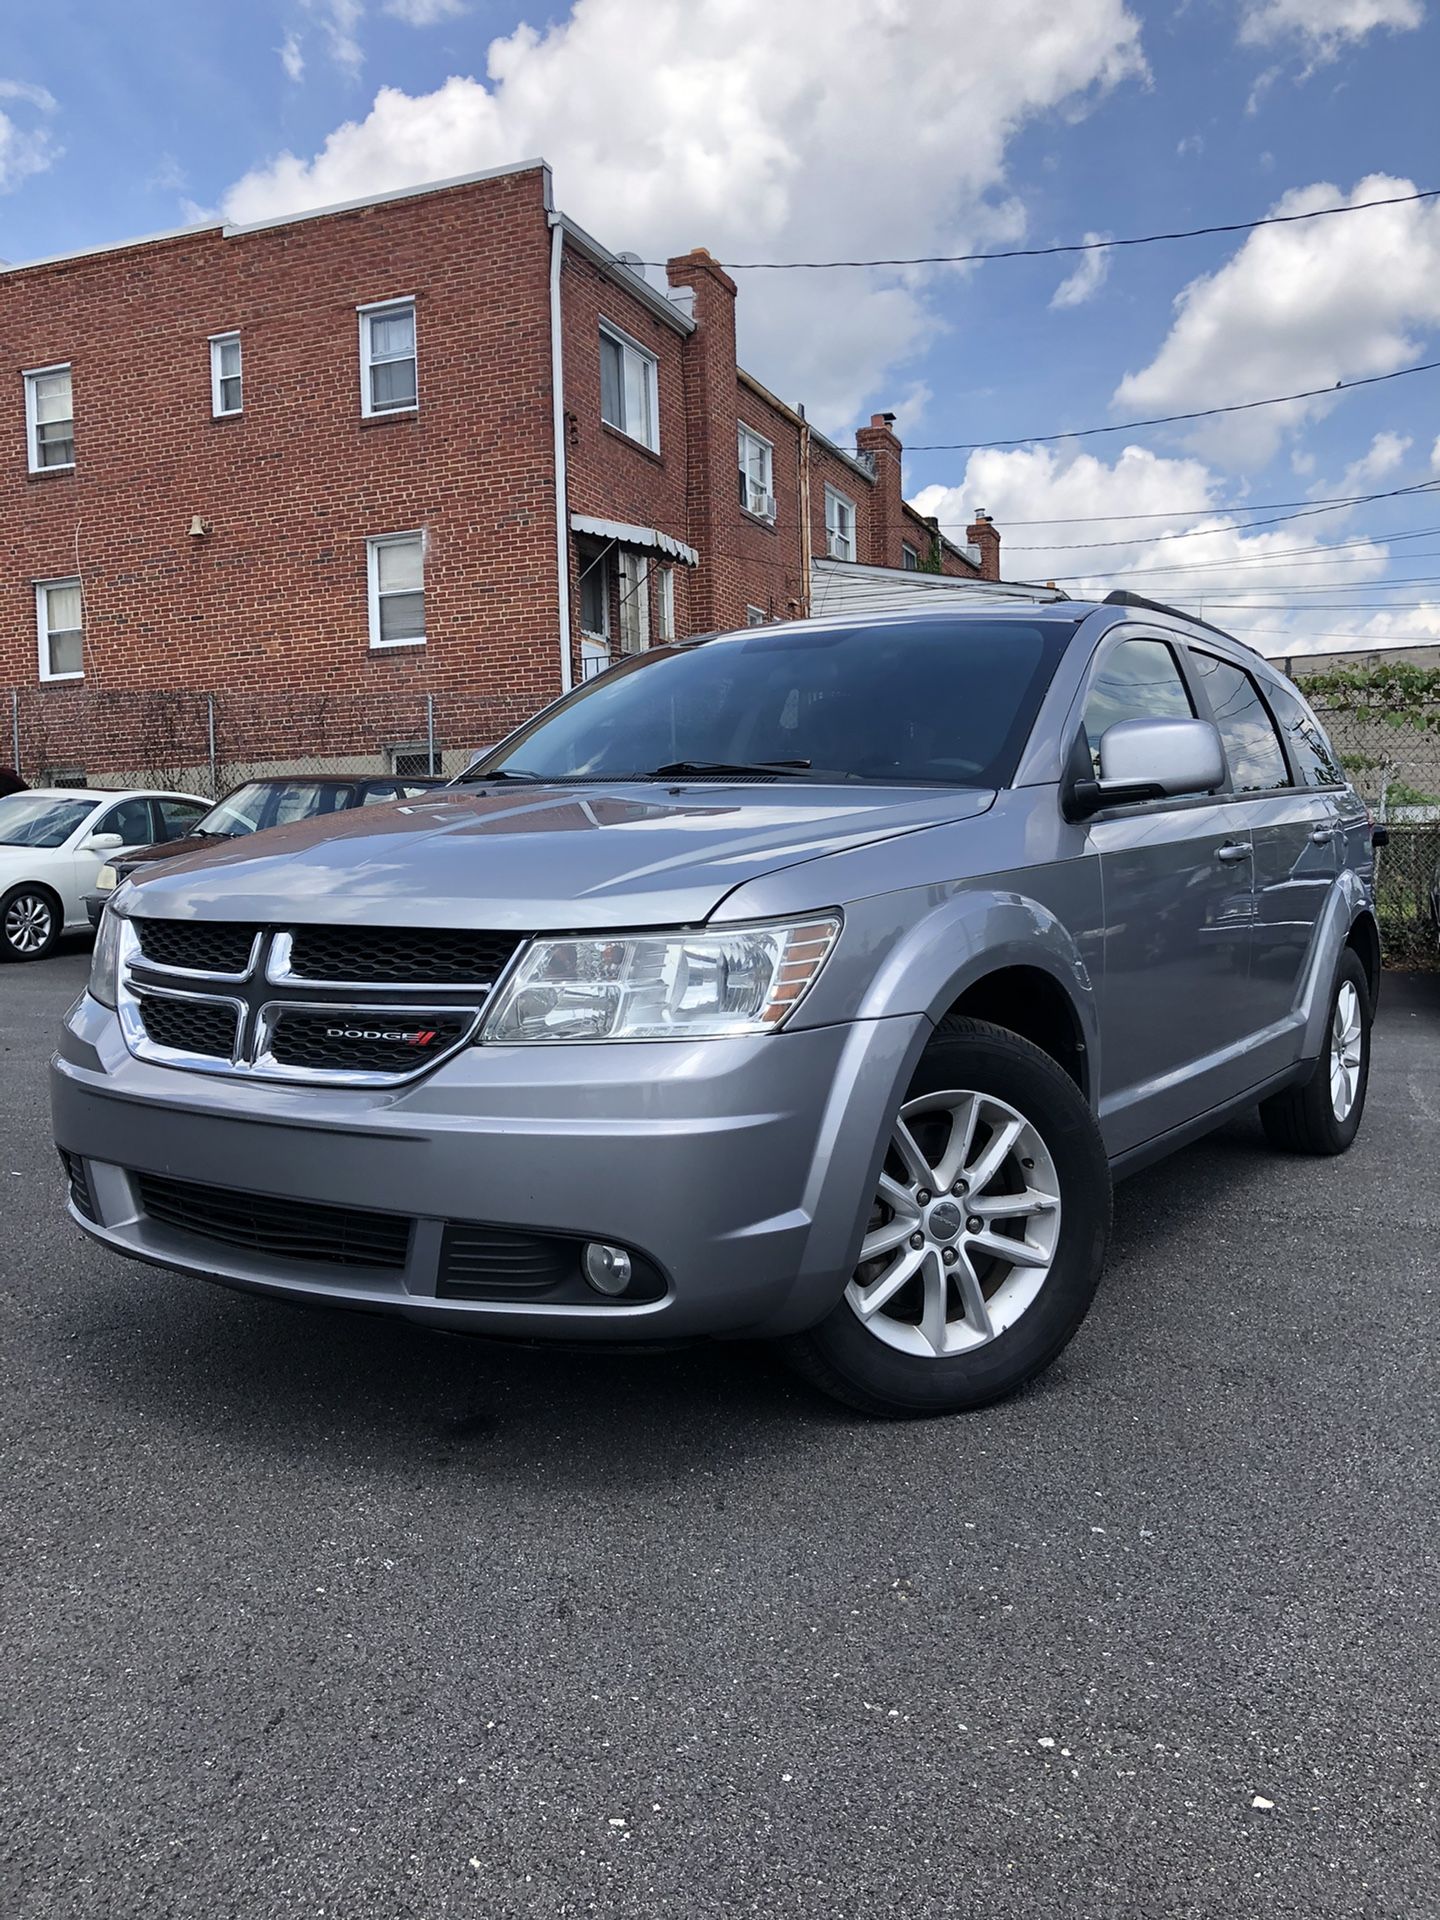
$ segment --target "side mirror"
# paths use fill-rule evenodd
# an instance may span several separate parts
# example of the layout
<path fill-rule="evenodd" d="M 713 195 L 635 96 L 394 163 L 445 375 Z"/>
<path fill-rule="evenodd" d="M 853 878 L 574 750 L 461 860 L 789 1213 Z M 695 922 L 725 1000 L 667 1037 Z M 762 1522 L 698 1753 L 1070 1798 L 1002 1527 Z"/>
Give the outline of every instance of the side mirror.
<path fill-rule="evenodd" d="M 121 848 L 125 843 L 121 835 L 113 832 L 100 832 L 91 835 L 85 844 L 87 850 L 95 852 L 109 852 Z"/>
<path fill-rule="evenodd" d="M 1220 735 L 1210 722 L 1196 719 L 1158 718 L 1121 721 L 1107 729 L 1100 739 L 1100 778 L 1074 781 L 1065 808 L 1070 818 L 1083 818 L 1107 806 L 1211 792 L 1223 784 L 1226 775 Z"/>

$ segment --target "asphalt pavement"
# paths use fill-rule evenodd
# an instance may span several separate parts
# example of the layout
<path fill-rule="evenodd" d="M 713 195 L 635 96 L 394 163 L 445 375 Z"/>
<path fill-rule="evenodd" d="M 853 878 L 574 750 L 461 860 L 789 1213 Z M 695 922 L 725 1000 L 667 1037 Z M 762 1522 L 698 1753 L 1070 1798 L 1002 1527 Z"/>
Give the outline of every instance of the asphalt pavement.
<path fill-rule="evenodd" d="M 372 1318 L 290 1308 L 134 1266 L 93 1247 L 66 1220 L 48 1126 L 44 1070 L 56 1022 L 82 983 L 87 956 L 0 970 L 0 1911 L 6 1919 L 439 1920 L 440 1916 L 1080 1916 L 1421 1916 L 1439 1907 L 1436 1356 L 1440 1244 L 1440 978 L 1386 980 L 1365 1129 L 1342 1162 L 1277 1158 L 1248 1118 L 1120 1187 L 1112 1261 L 1090 1320 L 1060 1365 L 1016 1402 L 963 1420 L 883 1426 L 835 1410 L 750 1348 L 588 1356 L 491 1347 Z"/>

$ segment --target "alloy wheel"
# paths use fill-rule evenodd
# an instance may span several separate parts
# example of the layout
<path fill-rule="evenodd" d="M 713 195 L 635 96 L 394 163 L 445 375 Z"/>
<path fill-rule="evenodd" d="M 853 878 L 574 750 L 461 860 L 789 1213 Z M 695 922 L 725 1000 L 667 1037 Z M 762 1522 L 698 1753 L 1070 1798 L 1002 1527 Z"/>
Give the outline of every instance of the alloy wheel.
<path fill-rule="evenodd" d="M 6 907 L 3 932 L 6 942 L 17 955 L 28 958 L 41 954 L 51 939 L 53 930 L 53 912 L 45 898 L 37 894 L 22 893 L 13 897 Z"/>
<path fill-rule="evenodd" d="M 1344 980 L 1339 988 L 1332 1019 L 1330 1054 L 1330 1087 L 1332 1107 L 1336 1120 L 1343 1123 L 1353 1108 L 1358 1092 L 1363 1056 L 1363 1022 L 1359 993 L 1351 980 Z"/>
<path fill-rule="evenodd" d="M 1015 1323 L 1040 1294 L 1057 1252 L 1061 1220 L 1059 1180 L 1051 1153 L 1033 1123 L 1015 1107 L 993 1096 L 972 1091 L 927 1093 L 905 1103 L 895 1124 L 855 1274 L 845 1292 L 851 1308 L 871 1333 L 898 1350 L 928 1358 L 946 1357 L 987 1344 Z"/>

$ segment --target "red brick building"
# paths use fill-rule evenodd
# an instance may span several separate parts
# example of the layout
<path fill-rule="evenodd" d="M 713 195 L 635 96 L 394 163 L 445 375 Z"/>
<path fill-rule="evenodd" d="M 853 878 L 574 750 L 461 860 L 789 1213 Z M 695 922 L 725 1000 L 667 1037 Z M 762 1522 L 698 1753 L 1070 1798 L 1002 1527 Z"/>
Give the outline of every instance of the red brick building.
<path fill-rule="evenodd" d="M 959 548 L 905 504 L 893 417 L 880 414 L 842 451 L 736 365 L 734 281 L 702 249 L 670 261 L 663 288 L 553 210 L 549 168 L 534 161 L 454 183 L 241 227 L 217 225 L 0 271 L 0 337 L 12 402 L 0 435 L 0 684 L 55 727 L 82 696 L 211 693 L 248 717 L 252 752 L 283 758 L 300 711 L 345 698 L 354 711 L 414 710 L 418 696 L 465 701 L 474 729 L 493 738 L 604 658 L 677 635 L 808 613 L 818 560 L 998 580 L 1000 536 L 982 515 Z M 380 750 L 378 737 L 326 742 L 351 753 Z"/>

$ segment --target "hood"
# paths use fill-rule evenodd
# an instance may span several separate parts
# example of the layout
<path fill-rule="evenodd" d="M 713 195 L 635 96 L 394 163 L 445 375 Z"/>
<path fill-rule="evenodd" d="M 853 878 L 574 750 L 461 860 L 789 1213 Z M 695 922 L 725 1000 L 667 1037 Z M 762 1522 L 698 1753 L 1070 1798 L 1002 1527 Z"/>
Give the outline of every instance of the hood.
<path fill-rule="evenodd" d="M 187 834 L 183 838 L 168 842 L 155 843 L 116 854 L 108 863 L 122 873 L 159 861 L 171 860 L 228 843 L 228 836 Z"/>
<path fill-rule="evenodd" d="M 995 800 L 992 791 L 775 784 L 525 786 L 513 789 L 444 789 L 412 800 L 295 823 L 158 863 L 153 874 L 136 873 L 129 898 L 134 912 L 171 917 L 381 925 L 430 925 L 524 931 L 693 924 L 706 918 L 730 891 L 747 881 L 842 850 L 984 812 Z"/>

